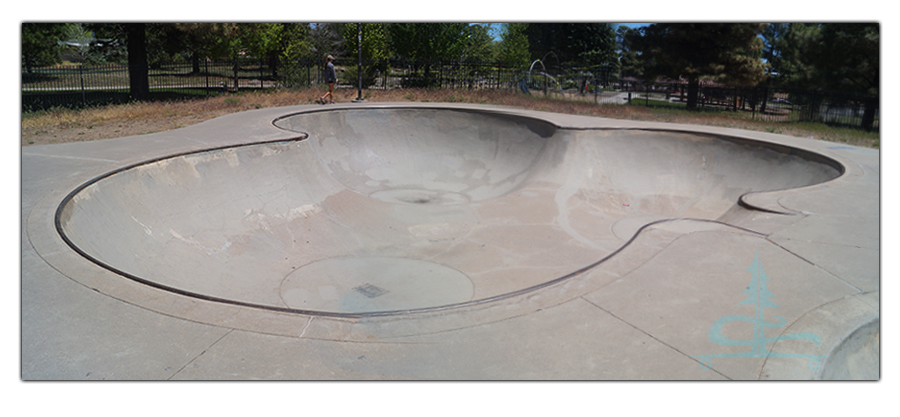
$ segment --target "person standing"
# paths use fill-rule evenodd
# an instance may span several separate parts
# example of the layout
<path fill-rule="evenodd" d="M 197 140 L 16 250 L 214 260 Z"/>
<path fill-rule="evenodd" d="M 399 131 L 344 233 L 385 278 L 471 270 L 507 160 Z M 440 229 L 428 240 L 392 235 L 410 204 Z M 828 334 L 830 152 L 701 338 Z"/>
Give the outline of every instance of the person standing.
<path fill-rule="evenodd" d="M 335 69 L 333 64 L 334 58 L 329 54 L 326 59 L 327 62 L 325 72 L 325 80 L 328 86 L 328 92 L 317 101 L 321 104 L 325 104 L 328 97 L 329 103 L 334 104 L 333 92 L 335 83 L 337 81 Z"/>

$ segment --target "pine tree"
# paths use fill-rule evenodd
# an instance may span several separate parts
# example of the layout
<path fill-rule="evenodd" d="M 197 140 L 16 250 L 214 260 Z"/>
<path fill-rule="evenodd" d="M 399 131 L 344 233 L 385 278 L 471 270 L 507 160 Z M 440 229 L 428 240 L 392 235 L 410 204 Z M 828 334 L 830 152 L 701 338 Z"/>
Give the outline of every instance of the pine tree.
<path fill-rule="evenodd" d="M 653 82 L 659 75 L 674 79 L 685 78 L 688 82 L 688 109 L 696 109 L 699 89 L 700 78 L 718 82 L 748 85 L 754 85 L 764 79 L 766 65 L 762 60 L 763 41 L 759 36 L 767 24 L 739 23 L 684 23 L 682 24 L 655 24 L 639 29 L 640 35 L 633 40 L 634 49 L 640 52 L 640 58 L 644 65 L 645 76 Z"/>

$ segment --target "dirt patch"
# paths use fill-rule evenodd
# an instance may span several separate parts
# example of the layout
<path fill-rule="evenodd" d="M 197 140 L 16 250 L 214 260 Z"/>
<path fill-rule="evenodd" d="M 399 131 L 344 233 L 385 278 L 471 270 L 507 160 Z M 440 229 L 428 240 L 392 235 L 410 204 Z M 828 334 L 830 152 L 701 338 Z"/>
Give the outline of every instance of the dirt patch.
<path fill-rule="evenodd" d="M 69 127 L 52 126 L 23 128 L 22 133 L 22 146 L 64 143 L 83 141 L 89 141 L 139 135 L 175 129 L 197 123 L 196 117 L 178 117 L 153 120 L 139 120 L 126 122 L 117 122 L 87 126 Z"/>
<path fill-rule="evenodd" d="M 26 115 L 22 118 L 21 145 L 28 146 L 98 140 L 140 135 L 171 130 L 192 125 L 227 114 L 254 109 L 312 103 L 325 92 L 322 88 L 302 90 L 279 90 L 225 95 L 204 99 L 174 102 L 137 103 L 80 110 L 62 110 Z M 854 130 L 814 129 L 744 118 L 738 113 L 724 115 L 686 112 L 658 111 L 637 105 L 598 105 L 593 103 L 589 95 L 570 98 L 545 98 L 541 95 L 527 95 L 510 91 L 485 89 L 463 90 L 396 89 L 392 90 L 363 90 L 364 98 L 371 102 L 439 102 L 489 104 L 531 110 L 630 120 L 706 125 L 807 137 L 867 147 L 878 147 L 879 137 L 877 133 Z M 334 92 L 338 102 L 350 102 L 358 96 L 357 89 L 339 89 Z"/>

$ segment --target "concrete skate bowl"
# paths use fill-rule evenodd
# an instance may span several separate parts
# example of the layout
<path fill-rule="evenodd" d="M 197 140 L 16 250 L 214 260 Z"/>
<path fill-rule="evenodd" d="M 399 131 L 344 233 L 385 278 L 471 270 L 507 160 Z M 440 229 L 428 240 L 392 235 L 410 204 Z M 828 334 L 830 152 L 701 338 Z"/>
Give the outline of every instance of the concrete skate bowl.
<path fill-rule="evenodd" d="M 724 222 L 736 211 L 754 209 L 740 200 L 749 193 L 804 187 L 834 179 L 844 171 L 839 163 L 807 151 L 742 139 L 687 132 L 644 130 L 564 129 L 543 120 L 501 111 L 402 107 L 319 110 L 287 115 L 274 121 L 276 127 L 303 134 L 297 138 L 181 154 L 135 164 L 95 178 L 70 193 L 57 209 L 56 228 L 68 245 L 91 261 L 124 277 L 163 290 L 212 301 L 284 312 L 344 317 L 392 315 L 457 308 L 531 292 L 587 271 L 625 248 L 645 224 L 661 220 L 687 218 Z"/>

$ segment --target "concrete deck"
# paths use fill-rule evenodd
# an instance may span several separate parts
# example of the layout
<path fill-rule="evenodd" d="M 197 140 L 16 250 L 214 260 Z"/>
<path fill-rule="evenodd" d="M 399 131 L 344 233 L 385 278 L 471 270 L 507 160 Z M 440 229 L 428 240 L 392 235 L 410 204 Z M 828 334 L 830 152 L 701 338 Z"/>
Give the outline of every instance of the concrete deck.
<path fill-rule="evenodd" d="M 135 137 L 22 148 L 22 378 L 26 380 L 382 380 L 738 380 L 879 379 L 880 320 L 879 153 L 875 150 L 793 137 L 710 127 L 622 121 L 471 105 L 370 103 L 288 107 L 242 112 L 178 130 Z"/>

